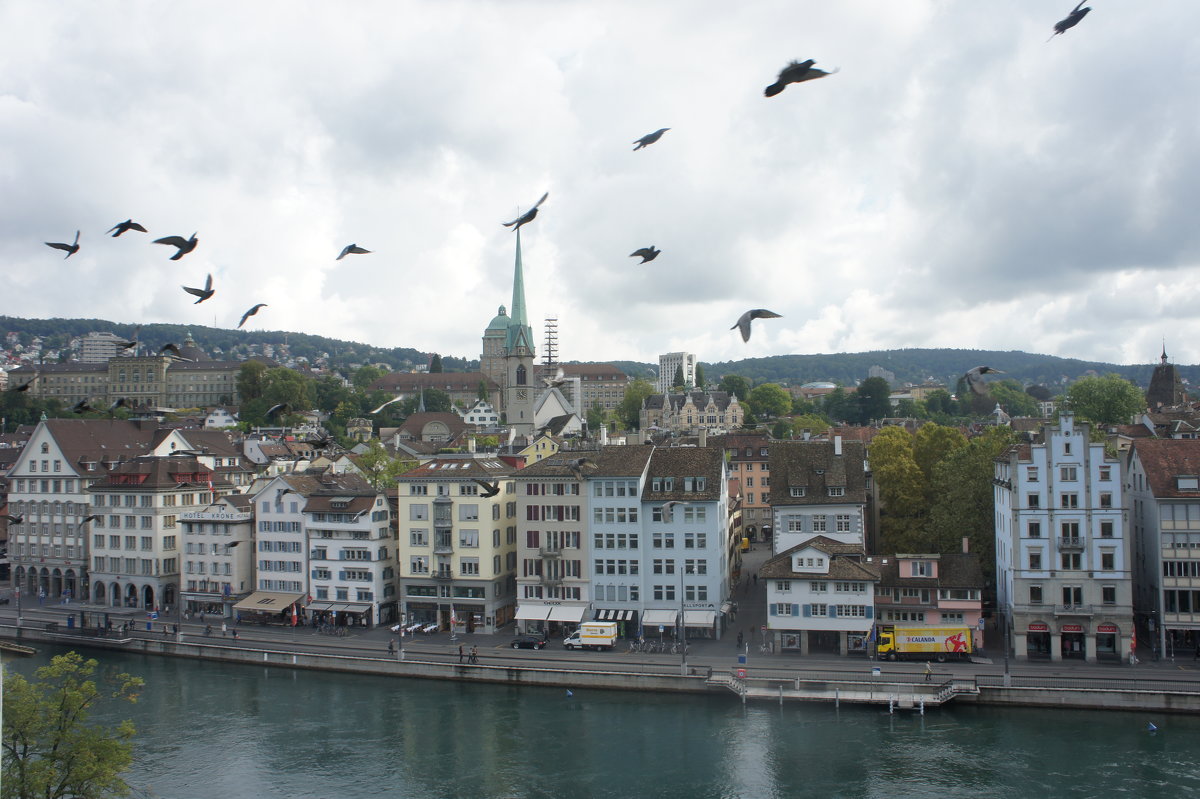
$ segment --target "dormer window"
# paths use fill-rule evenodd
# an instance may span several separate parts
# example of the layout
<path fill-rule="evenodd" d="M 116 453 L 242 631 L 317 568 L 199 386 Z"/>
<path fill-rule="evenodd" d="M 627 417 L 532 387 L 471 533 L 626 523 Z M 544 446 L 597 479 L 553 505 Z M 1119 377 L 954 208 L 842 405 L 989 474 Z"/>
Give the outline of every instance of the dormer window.
<path fill-rule="evenodd" d="M 1182 491 L 1189 490 L 1191 491 L 1200 490 L 1200 477 L 1194 476 L 1181 476 L 1176 477 L 1177 489 Z"/>
<path fill-rule="evenodd" d="M 48 454 L 49 450 L 49 446 L 47 442 L 42 442 L 40 450 L 42 454 Z"/>
<path fill-rule="evenodd" d="M 801 486 L 800 487 L 794 486 L 790 488 L 790 496 L 796 498 L 804 497 L 806 494 L 806 488 Z"/>
<path fill-rule="evenodd" d="M 832 486 L 828 488 L 828 495 L 831 497 L 840 497 L 844 496 L 845 492 L 845 488 L 838 486 L 836 487 Z"/>

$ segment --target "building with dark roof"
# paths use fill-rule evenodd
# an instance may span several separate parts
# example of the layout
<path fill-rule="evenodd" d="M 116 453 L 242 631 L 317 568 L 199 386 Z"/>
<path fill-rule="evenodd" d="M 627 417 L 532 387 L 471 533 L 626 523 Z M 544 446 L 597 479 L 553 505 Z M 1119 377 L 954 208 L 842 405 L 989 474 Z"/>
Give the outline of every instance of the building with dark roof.
<path fill-rule="evenodd" d="M 830 440 L 774 441 L 769 444 L 771 485 L 770 500 L 773 516 L 773 551 L 782 552 L 818 535 L 865 549 L 870 537 L 866 528 L 868 495 L 865 446 L 859 441 L 845 441 L 835 433 Z"/>
<path fill-rule="evenodd" d="M 1165 408 L 1172 408 L 1181 406 L 1187 403 L 1187 392 L 1174 365 L 1170 363 L 1164 346 L 1159 365 L 1154 368 L 1146 395 L 1147 404 L 1150 410 L 1155 411 Z"/>
<path fill-rule="evenodd" d="M 766 584 L 768 632 L 779 649 L 798 651 L 802 654 L 819 651 L 841 654 L 866 651 L 874 621 L 874 599 L 880 576 L 880 566 L 865 556 L 860 544 L 848 543 L 818 534 L 769 558 L 757 573 Z"/>
<path fill-rule="evenodd" d="M 679 434 L 695 435 L 702 431 L 712 434 L 724 433 L 740 428 L 744 418 L 744 410 L 733 393 L 721 391 L 690 391 L 678 394 L 656 394 L 645 397 L 640 414 L 640 426 L 643 431 L 656 428 Z"/>
<path fill-rule="evenodd" d="M 873 559 L 879 567 L 881 577 L 875 597 L 877 624 L 911 627 L 930 626 L 946 626 L 969 627 L 973 632 L 975 650 L 983 647 L 982 613 L 983 607 L 982 596 L 985 580 L 978 558 L 973 554 L 964 552 L 936 554 L 900 554 Z"/>

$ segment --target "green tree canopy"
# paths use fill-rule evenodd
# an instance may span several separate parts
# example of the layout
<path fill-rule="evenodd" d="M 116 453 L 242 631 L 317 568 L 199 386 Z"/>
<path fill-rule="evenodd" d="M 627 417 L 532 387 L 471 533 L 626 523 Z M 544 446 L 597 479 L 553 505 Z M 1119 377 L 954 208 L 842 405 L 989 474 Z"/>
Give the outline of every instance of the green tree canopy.
<path fill-rule="evenodd" d="M 429 368 L 429 373 L 443 373 L 443 368 L 442 359 L 440 354 L 434 353 L 430 361 Z"/>
<path fill-rule="evenodd" d="M 237 388 L 243 402 L 260 398 L 263 396 L 265 374 L 268 366 L 256 360 L 248 360 L 240 367 L 236 380 Z"/>
<path fill-rule="evenodd" d="M 314 382 L 312 387 L 315 398 L 315 407 L 323 412 L 332 413 L 340 404 L 349 400 L 354 393 L 338 378 L 332 375 L 325 375 Z"/>
<path fill-rule="evenodd" d="M 376 366 L 370 365 L 365 365 L 355 370 L 350 380 L 357 391 L 364 392 L 377 380 L 387 374 L 385 370 Z"/>
<path fill-rule="evenodd" d="M 1116 374 L 1110 374 L 1103 377 L 1086 377 L 1075 382 L 1068 388 L 1067 397 L 1070 408 L 1079 419 L 1103 425 L 1128 424 L 1133 416 L 1146 408 L 1146 399 L 1138 387 Z"/>
<path fill-rule="evenodd" d="M 819 434 L 829 429 L 830 425 L 828 421 L 823 417 L 814 413 L 809 413 L 792 417 L 793 437 L 802 439 L 803 431 L 807 430 L 813 435 Z"/>
<path fill-rule="evenodd" d="M 957 410 L 955 406 L 954 401 L 949 392 L 943 389 L 936 389 L 928 393 L 924 401 L 926 409 L 932 414 L 936 414 L 953 415 Z"/>
<path fill-rule="evenodd" d="M 616 410 L 617 415 L 622 424 L 628 429 L 633 430 L 640 429 L 640 412 L 644 399 L 654 393 L 654 388 L 647 380 L 639 378 L 632 381 L 627 388 L 624 397 Z"/>
<path fill-rule="evenodd" d="M 703 391 L 706 386 L 706 382 L 703 367 L 701 364 L 697 363 L 695 373 L 695 387 Z"/>
<path fill-rule="evenodd" d="M 370 439 L 366 444 L 367 450 L 355 459 L 356 465 L 363 473 L 364 478 L 377 490 L 386 491 L 394 487 L 399 476 L 417 467 L 417 462 L 393 458 L 378 439 Z"/>
<path fill-rule="evenodd" d="M 749 396 L 749 405 L 755 416 L 760 419 L 775 418 L 788 415 L 791 409 L 792 403 L 791 398 L 787 390 L 774 383 L 766 383 L 751 389 Z"/>
<path fill-rule="evenodd" d="M 1036 400 L 1030 395 L 1015 380 L 1005 380 L 989 383 L 989 391 L 995 401 L 1011 416 L 1015 417 L 1019 416 L 1030 417 L 1038 415 L 1038 408 Z"/>
<path fill-rule="evenodd" d="M 834 421 L 846 421 L 854 419 L 857 415 L 856 411 L 843 387 L 839 386 L 824 397 L 822 404 L 822 410 L 825 416 Z"/>
<path fill-rule="evenodd" d="M 293 411 L 307 410 L 312 408 L 313 404 L 309 393 L 309 386 L 312 381 L 297 371 L 283 367 L 270 368 L 265 374 L 263 381 L 263 398 L 271 404 L 287 403 Z"/>
<path fill-rule="evenodd" d="M 718 390 L 726 392 L 734 395 L 738 398 L 739 402 L 745 402 L 750 393 L 750 383 L 746 378 L 739 375 L 730 374 L 722 377 L 718 384 Z"/>
<path fill-rule="evenodd" d="M 871 377 L 863 381 L 858 387 L 855 393 L 859 414 L 859 421 L 864 424 L 891 416 L 892 412 L 890 401 L 891 388 L 886 379 L 879 377 Z"/>
<path fill-rule="evenodd" d="M 944 460 L 953 452 L 967 445 L 967 439 L 959 429 L 926 422 L 914 433 L 912 446 L 914 459 L 927 481 L 932 479 L 935 466 Z"/>
<path fill-rule="evenodd" d="M 589 434 L 593 436 L 598 435 L 600 428 L 604 424 L 605 414 L 604 409 L 599 401 L 594 401 L 592 405 L 588 410 L 586 416 Z"/>
<path fill-rule="evenodd" d="M 96 799 L 129 794 L 129 787 L 120 775 L 132 764 L 132 741 L 135 731 L 131 722 L 125 721 L 109 727 L 89 723 L 90 712 L 106 697 L 136 702 L 137 692 L 144 682 L 123 672 L 108 677 L 103 692 L 93 678 L 98 662 L 73 652 L 53 657 L 50 664 L 37 669 L 35 682 L 11 672 L 4 679 L 2 747 L 3 751 L 3 798 L 11 799 Z"/>
<path fill-rule="evenodd" d="M 677 367 L 672 383 L 672 388 L 681 391 L 685 388 L 685 381 L 684 374 L 681 363 Z"/>
<path fill-rule="evenodd" d="M 452 412 L 453 404 L 448 393 L 436 388 L 426 388 L 423 392 L 425 412 Z M 423 395 L 419 393 L 408 397 L 398 404 L 400 415 L 406 417 L 418 411 Z"/>

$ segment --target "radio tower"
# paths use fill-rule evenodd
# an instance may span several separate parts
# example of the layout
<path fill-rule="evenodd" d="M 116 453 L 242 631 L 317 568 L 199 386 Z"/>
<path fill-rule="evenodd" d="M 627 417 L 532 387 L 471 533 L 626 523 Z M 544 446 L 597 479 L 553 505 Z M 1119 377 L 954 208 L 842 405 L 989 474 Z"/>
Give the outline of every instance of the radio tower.
<path fill-rule="evenodd" d="M 557 316 L 546 316 L 544 322 L 544 335 L 542 377 L 551 378 L 556 374 L 558 365 Z"/>

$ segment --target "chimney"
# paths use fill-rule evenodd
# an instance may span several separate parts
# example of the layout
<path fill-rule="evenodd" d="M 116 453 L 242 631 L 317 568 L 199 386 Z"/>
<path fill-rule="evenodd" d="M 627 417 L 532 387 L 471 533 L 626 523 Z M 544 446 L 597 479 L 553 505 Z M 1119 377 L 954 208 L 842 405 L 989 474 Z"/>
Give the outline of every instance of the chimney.
<path fill-rule="evenodd" d="M 599 437 L 601 447 L 608 445 L 608 433 L 606 424 L 601 424 L 599 432 Z"/>
<path fill-rule="evenodd" d="M 969 537 L 963 535 L 962 542 L 962 554 L 969 554 Z"/>
<path fill-rule="evenodd" d="M 707 446 L 707 428 L 701 428 L 699 432 L 699 438 L 698 445 L 701 449 Z"/>
<path fill-rule="evenodd" d="M 833 436 L 834 454 L 836 456 L 842 456 L 842 437 L 838 435 Z"/>
<path fill-rule="evenodd" d="M 809 441 L 811 436 L 811 430 L 807 428 L 801 430 L 802 436 L 802 441 Z"/>
<path fill-rule="evenodd" d="M 470 453 L 475 453 L 477 450 L 477 445 L 476 438 L 472 436 L 467 438 L 467 451 Z"/>

